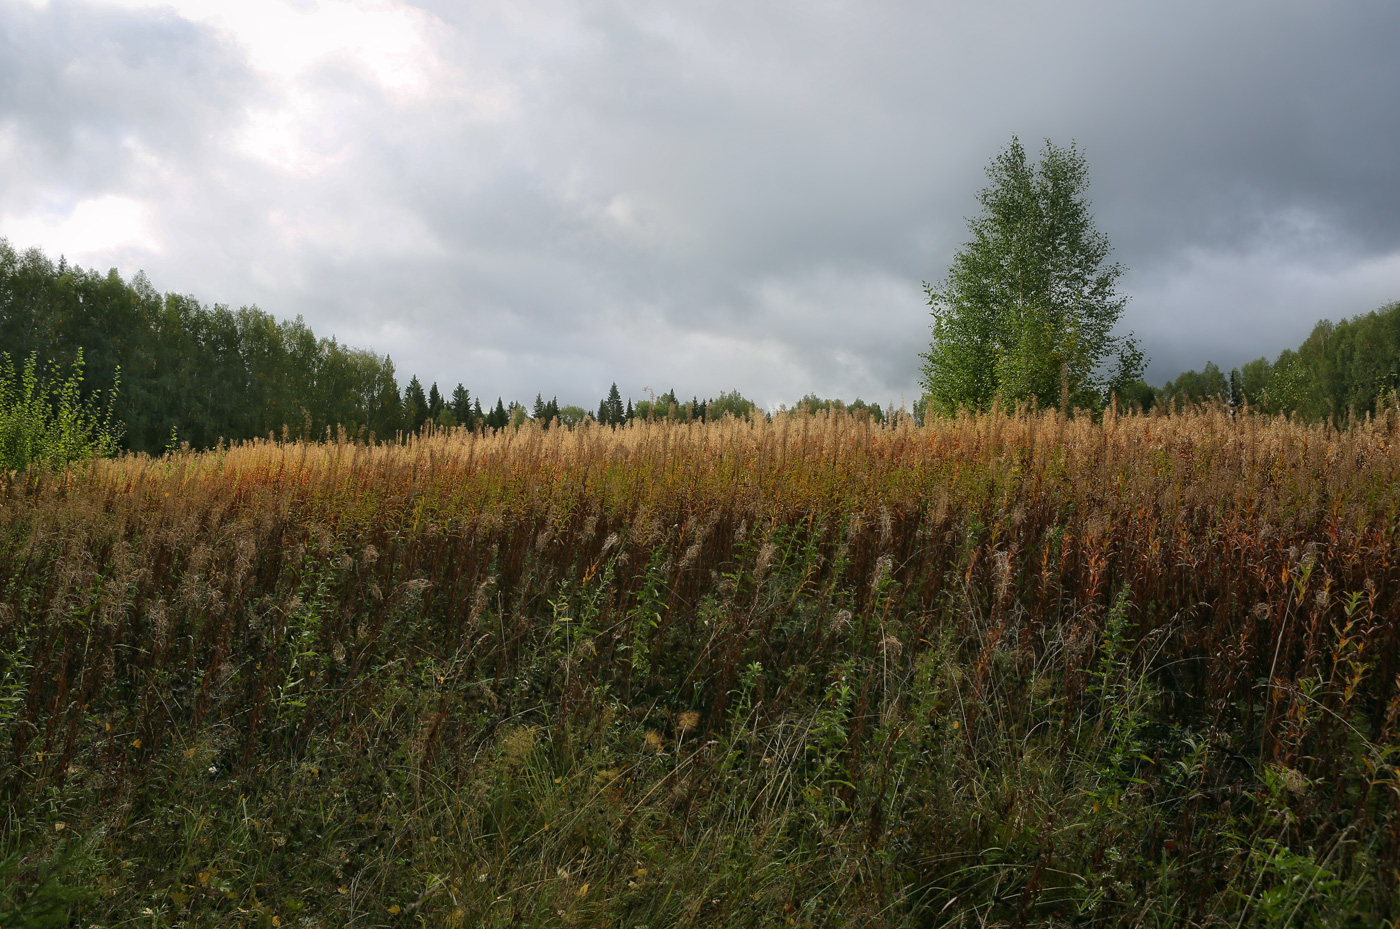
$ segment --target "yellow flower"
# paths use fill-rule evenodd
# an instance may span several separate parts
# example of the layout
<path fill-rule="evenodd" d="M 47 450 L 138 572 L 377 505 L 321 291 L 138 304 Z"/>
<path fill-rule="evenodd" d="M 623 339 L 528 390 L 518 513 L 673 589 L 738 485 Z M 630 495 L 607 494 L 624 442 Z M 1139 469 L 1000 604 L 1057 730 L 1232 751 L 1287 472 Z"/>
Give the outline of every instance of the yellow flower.
<path fill-rule="evenodd" d="M 397 915 L 401 910 L 400 906 L 396 904 L 389 906 L 388 911 L 390 915 Z"/>

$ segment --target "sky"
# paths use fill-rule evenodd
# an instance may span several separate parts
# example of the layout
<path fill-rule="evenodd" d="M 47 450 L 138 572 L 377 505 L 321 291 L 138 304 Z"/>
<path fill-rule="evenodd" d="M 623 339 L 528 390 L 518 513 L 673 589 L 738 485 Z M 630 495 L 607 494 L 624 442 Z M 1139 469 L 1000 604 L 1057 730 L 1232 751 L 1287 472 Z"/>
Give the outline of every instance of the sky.
<path fill-rule="evenodd" d="M 697 0 L 693 2 L 209 0 L 0 0 L 0 237 L 86 267 L 145 273 L 157 289 L 303 319 L 320 335 L 391 356 L 400 375 L 529 403 L 536 393 L 592 408 L 614 381 L 632 399 L 674 388 L 682 398 L 737 390 L 769 409 L 808 394 L 898 404 L 915 399 L 931 321 L 922 282 L 938 283 L 964 241 L 988 161 L 1016 135 L 1033 154 L 1044 140 L 1078 145 L 1088 160 L 1093 216 L 1126 270 L 1119 289 L 1131 298 L 1119 323 L 1149 354 L 1148 381 L 1157 384 L 1211 360 L 1226 368 L 1299 344 L 1319 319 L 1357 316 L 1400 298 L 1400 10 L 1395 0 L 1181 0 L 1169 3 L 861 0 Z"/>

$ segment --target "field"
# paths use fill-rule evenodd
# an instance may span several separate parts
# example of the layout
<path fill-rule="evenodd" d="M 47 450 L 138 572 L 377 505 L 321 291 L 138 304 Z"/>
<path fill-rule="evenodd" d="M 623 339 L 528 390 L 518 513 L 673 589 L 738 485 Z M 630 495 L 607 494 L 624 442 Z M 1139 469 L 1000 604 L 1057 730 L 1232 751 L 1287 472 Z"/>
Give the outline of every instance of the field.
<path fill-rule="evenodd" d="M 995 415 L 880 427 L 845 416 L 779 417 L 775 421 L 439 435 L 401 446 L 260 442 L 206 453 L 104 460 L 54 477 L 13 475 L 0 483 L 0 871 L 0 923 L 96 926 L 911 926 L 1394 926 L 1400 868 L 1400 538 L 1400 423 L 1394 410 L 1343 430 L 1203 410 L 1174 416 Z"/>

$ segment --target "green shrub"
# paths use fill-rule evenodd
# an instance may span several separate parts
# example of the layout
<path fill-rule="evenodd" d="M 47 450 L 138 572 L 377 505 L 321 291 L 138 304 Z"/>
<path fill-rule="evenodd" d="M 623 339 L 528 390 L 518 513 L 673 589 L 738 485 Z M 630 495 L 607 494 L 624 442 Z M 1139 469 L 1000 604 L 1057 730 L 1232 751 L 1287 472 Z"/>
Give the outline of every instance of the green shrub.
<path fill-rule="evenodd" d="M 99 409 L 96 395 L 84 399 L 81 393 L 83 356 L 80 350 L 66 378 L 61 383 L 51 382 L 38 372 L 37 355 L 32 353 L 18 372 L 8 354 L 0 353 L 0 471 L 23 471 L 35 465 L 56 471 L 74 460 L 112 455 L 117 451 L 122 429 L 112 422 L 111 403 L 118 387 L 115 383 L 108 393 L 106 409 Z"/>

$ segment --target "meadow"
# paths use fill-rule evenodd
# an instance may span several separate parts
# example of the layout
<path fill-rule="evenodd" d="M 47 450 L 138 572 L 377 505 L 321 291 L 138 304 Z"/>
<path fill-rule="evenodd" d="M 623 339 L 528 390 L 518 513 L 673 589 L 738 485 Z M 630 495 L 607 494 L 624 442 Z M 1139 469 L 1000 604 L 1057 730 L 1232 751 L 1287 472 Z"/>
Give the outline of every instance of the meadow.
<path fill-rule="evenodd" d="M 0 926 L 548 926 L 647 927 L 1394 926 L 1400 867 L 1399 411 L 1387 410 L 1342 429 L 1200 408 L 1175 415 L 996 414 L 880 426 L 841 413 L 747 421 L 439 433 L 396 445 L 262 441 L 207 452 L 118 458 L 0 480 Z"/>

